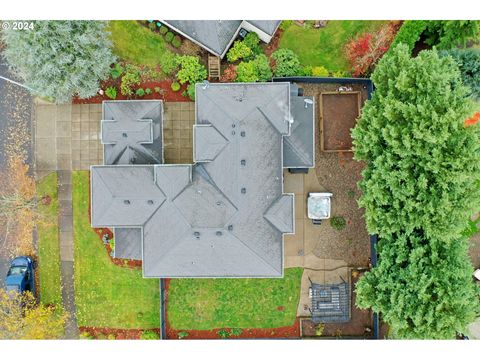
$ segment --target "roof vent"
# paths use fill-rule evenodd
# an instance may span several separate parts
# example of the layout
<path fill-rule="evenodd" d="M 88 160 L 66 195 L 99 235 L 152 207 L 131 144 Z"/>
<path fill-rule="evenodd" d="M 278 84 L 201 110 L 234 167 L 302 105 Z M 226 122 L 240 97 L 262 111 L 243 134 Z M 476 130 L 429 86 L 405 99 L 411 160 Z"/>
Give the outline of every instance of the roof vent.
<path fill-rule="evenodd" d="M 202 87 L 205 91 L 209 86 L 209 84 L 210 84 L 208 80 L 204 80 L 203 83 Z"/>
<path fill-rule="evenodd" d="M 150 205 L 153 205 L 154 203 L 154 201 L 153 200 L 149 200 L 146 202 Z"/>
<path fill-rule="evenodd" d="M 232 124 L 232 128 L 235 128 L 236 125 L 233 123 Z"/>
<path fill-rule="evenodd" d="M 229 231 L 233 231 L 233 225 L 228 225 L 228 229 Z"/>
<path fill-rule="evenodd" d="M 246 160 L 244 159 L 242 159 L 240 163 L 241 163 L 242 166 L 245 166 L 246 164 Z"/>
<path fill-rule="evenodd" d="M 245 131 L 241 131 L 241 136 L 244 137 L 245 137 L 246 133 L 245 135 Z"/>
<path fill-rule="evenodd" d="M 125 205 L 130 205 L 130 200 L 125 200 L 123 201 Z"/>
<path fill-rule="evenodd" d="M 192 234 L 198 239 L 200 238 L 200 232 L 196 231 Z"/>
<path fill-rule="evenodd" d="M 246 188 L 241 188 L 241 192 L 242 194 L 246 194 Z"/>
<path fill-rule="evenodd" d="M 128 136 L 128 134 L 124 132 L 122 133 L 122 137 L 127 138 Z"/>
<path fill-rule="evenodd" d="M 221 201 L 217 201 L 216 204 L 218 206 L 222 205 L 222 202 Z"/>
<path fill-rule="evenodd" d="M 223 235 L 222 231 L 216 231 L 216 236 L 222 236 Z"/>
<path fill-rule="evenodd" d="M 233 135 L 235 135 L 235 131 L 234 130 L 230 133 Z"/>

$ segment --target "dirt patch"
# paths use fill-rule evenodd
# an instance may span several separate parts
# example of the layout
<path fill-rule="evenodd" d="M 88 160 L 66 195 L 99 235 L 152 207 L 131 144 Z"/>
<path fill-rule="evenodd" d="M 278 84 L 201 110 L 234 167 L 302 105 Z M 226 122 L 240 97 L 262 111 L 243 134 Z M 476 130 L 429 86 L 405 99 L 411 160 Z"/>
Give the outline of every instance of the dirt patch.
<path fill-rule="evenodd" d="M 350 130 L 354 127 L 359 116 L 360 108 L 360 93 L 356 92 L 336 92 L 334 93 L 322 93 L 320 97 L 320 110 L 322 114 L 320 132 L 321 130 L 322 141 L 321 145 L 323 151 L 351 151 L 352 147 L 352 140 Z"/>
<path fill-rule="evenodd" d="M 89 327 L 82 326 L 78 328 L 80 332 L 85 337 L 90 337 L 94 339 L 101 339 L 130 340 L 141 339 L 142 334 L 147 331 L 157 333 L 158 336 L 160 336 L 160 329 L 158 328 L 146 330 L 140 329 L 117 329 L 111 328 Z"/>
<path fill-rule="evenodd" d="M 472 263 L 472 264 L 475 268 L 476 269 L 480 268 L 480 232 L 475 233 L 470 240 L 470 244 L 469 253 Z"/>
<path fill-rule="evenodd" d="M 42 197 L 40 201 L 41 205 L 47 206 L 51 204 L 52 198 L 48 195 L 46 195 Z"/>
<path fill-rule="evenodd" d="M 186 90 L 187 86 L 186 84 L 182 85 L 179 91 L 174 92 L 171 88 L 172 80 L 152 81 L 141 83 L 137 88 L 147 89 L 147 88 L 151 89 L 152 93 L 144 96 L 126 96 L 121 94 L 120 89 L 120 82 L 118 81 L 109 80 L 109 81 L 102 83 L 101 89 L 105 89 L 111 86 L 115 87 L 117 90 L 117 96 L 115 100 L 150 100 L 155 99 L 174 102 L 187 102 L 192 101 L 187 97 L 181 94 Z M 71 101 L 75 104 L 86 104 L 101 103 L 105 100 L 113 100 L 104 95 L 98 95 L 85 99 L 76 97 Z M 159 88 L 159 91 L 155 91 L 155 88 Z"/>
<path fill-rule="evenodd" d="M 352 283 L 351 314 L 350 322 L 344 323 L 331 323 L 323 324 L 323 330 L 319 336 L 326 337 L 335 337 L 339 338 L 344 337 L 371 338 L 373 334 L 373 315 L 371 311 L 367 310 L 361 310 L 355 306 L 356 296 L 354 289 L 355 289 L 355 285 L 359 278 L 352 270 L 351 283 Z M 322 328 L 322 325 L 315 324 L 309 319 L 302 319 L 301 323 L 302 333 L 302 337 L 316 337 L 317 327 Z"/>
<path fill-rule="evenodd" d="M 266 56 L 269 57 L 278 49 L 280 40 L 284 30 L 279 28 L 278 28 L 274 36 L 269 43 L 265 46 L 264 51 Z"/>

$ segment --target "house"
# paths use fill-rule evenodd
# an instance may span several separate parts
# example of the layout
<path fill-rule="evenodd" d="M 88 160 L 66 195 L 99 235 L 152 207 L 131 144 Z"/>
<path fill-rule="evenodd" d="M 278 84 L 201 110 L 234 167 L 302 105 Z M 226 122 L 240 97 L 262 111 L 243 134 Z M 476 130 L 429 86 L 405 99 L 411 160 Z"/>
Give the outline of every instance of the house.
<path fill-rule="evenodd" d="M 253 32 L 257 33 L 263 42 L 269 43 L 281 22 L 277 20 L 181 20 L 163 20 L 162 22 L 172 29 L 200 46 L 214 55 L 223 58 L 236 38 L 242 31 Z"/>
<path fill-rule="evenodd" d="M 144 277 L 168 278 L 185 277 L 283 277 L 283 235 L 294 232 L 294 195 L 283 192 L 283 167 L 314 167 L 314 99 L 300 96 L 299 88 L 289 83 L 272 83 L 196 84 L 196 120 L 193 130 L 194 164 L 164 164 L 162 145 L 162 101 L 107 101 L 103 102 L 102 140 L 105 152 L 105 165 L 91 166 L 91 223 L 93 227 L 113 227 L 115 236 L 115 257 L 142 259 Z"/>

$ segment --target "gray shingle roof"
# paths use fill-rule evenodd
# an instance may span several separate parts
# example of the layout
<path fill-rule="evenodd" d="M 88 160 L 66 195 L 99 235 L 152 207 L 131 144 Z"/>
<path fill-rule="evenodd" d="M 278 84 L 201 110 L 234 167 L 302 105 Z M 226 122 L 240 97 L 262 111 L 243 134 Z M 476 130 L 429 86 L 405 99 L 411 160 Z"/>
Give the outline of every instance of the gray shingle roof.
<path fill-rule="evenodd" d="M 115 164 L 154 164 L 163 162 L 162 125 L 162 117 L 163 111 L 162 102 L 157 100 L 148 100 L 132 101 L 103 101 L 103 119 L 101 125 L 102 130 L 101 135 L 101 140 L 104 145 L 104 163 L 108 165 Z"/>
<path fill-rule="evenodd" d="M 283 234 L 294 231 L 294 206 L 293 195 L 283 194 L 283 142 L 291 132 L 292 114 L 289 83 L 217 84 L 197 85 L 196 90 L 195 165 L 133 165 L 91 166 L 92 201 L 92 226 L 112 226 L 116 227 L 137 226 L 143 227 L 142 250 L 135 237 L 121 232 L 118 253 L 124 256 L 142 253 L 144 277 L 280 277 L 283 273 Z M 132 243 L 125 243 L 129 237 Z"/>
<path fill-rule="evenodd" d="M 293 96 L 291 99 L 291 109 L 293 120 L 290 136 L 284 137 L 283 156 L 283 163 L 284 167 L 293 168 L 307 168 L 314 167 L 314 156 L 315 152 L 314 145 L 314 135 L 315 131 L 314 120 L 315 119 L 314 112 L 313 97 L 305 97 Z M 309 99 L 313 104 L 304 101 Z"/>
<path fill-rule="evenodd" d="M 223 57 L 229 46 L 235 38 L 242 25 L 242 20 L 162 20 L 166 25 L 183 34 L 198 43 L 209 51 L 218 56 Z M 281 21 L 277 20 L 244 20 L 272 37 L 278 27 Z"/>
<path fill-rule="evenodd" d="M 141 248 L 142 236 L 142 229 L 138 227 L 136 228 L 114 228 L 114 239 L 115 243 L 114 248 L 114 256 L 117 258 L 125 259 L 142 260 Z"/>

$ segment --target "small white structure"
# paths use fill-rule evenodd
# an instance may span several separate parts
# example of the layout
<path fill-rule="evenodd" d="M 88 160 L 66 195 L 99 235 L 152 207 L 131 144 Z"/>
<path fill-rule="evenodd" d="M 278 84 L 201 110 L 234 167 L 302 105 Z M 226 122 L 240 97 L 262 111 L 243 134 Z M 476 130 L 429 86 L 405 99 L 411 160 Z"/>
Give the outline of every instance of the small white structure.
<path fill-rule="evenodd" d="M 475 278 L 479 281 L 480 281 L 480 269 L 476 269 L 478 270 L 475 270 L 473 275 L 474 275 Z"/>
<path fill-rule="evenodd" d="M 320 192 L 318 193 L 309 193 L 307 200 L 308 218 L 314 220 L 318 220 L 329 219 L 331 215 L 331 197 L 334 195 L 331 193 Z"/>

